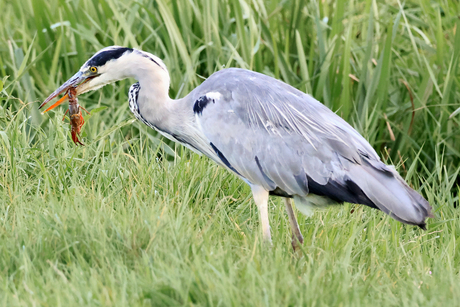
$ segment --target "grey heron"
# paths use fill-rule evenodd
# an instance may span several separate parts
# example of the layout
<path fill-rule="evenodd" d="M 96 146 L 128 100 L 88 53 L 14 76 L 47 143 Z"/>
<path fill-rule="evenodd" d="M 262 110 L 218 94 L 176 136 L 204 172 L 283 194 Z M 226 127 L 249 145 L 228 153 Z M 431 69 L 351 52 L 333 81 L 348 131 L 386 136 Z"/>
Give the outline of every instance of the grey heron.
<path fill-rule="evenodd" d="M 394 167 L 384 164 L 369 143 L 344 120 L 312 97 L 287 84 L 266 75 L 243 69 L 231 68 L 220 70 L 212 75 L 182 99 L 174 100 L 169 97 L 170 76 L 165 65 L 157 56 L 140 50 L 116 46 L 101 49 L 85 63 L 78 72 L 48 97 L 40 107 L 71 87 L 76 87 L 77 95 L 100 88 L 115 81 L 131 77 L 137 80 L 129 89 L 129 107 L 136 118 L 166 137 L 208 157 L 218 164 L 237 175 L 249 185 L 259 212 L 262 231 L 265 240 L 271 242 L 271 237 L 268 214 L 268 195 L 283 196 L 292 231 L 292 242 L 294 249 L 304 241 L 290 201 L 293 197 L 297 209 L 308 216 L 314 209 L 345 202 L 365 205 L 382 211 L 404 224 L 418 225 L 425 230 L 425 218 L 433 217 L 429 203 L 417 192 L 410 188 Z"/>

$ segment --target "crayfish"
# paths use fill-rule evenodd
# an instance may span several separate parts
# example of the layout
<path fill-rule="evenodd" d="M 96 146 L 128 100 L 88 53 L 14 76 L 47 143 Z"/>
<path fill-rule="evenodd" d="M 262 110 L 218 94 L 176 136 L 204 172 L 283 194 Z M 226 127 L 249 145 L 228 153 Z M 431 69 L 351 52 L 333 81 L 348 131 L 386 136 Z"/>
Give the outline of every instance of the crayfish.
<path fill-rule="evenodd" d="M 75 87 L 70 87 L 67 93 L 69 100 L 69 107 L 65 113 L 63 118 L 63 122 L 67 113 L 69 114 L 71 129 L 71 134 L 73 142 L 77 145 L 78 144 L 83 145 L 78 138 L 78 136 L 84 123 L 84 119 L 82 115 L 81 109 L 90 114 L 86 109 L 78 104 L 78 100 L 76 91 Z"/>
<path fill-rule="evenodd" d="M 63 122 L 68 112 L 69 114 L 71 129 L 71 134 L 73 142 L 77 145 L 79 144 L 83 146 L 85 145 L 78 139 L 78 136 L 84 123 L 84 119 L 82 115 L 81 109 L 90 114 L 86 109 L 78 104 L 77 91 L 76 87 L 72 86 L 67 89 L 67 90 L 65 95 L 54 104 L 44 111 L 43 113 L 45 113 L 59 105 L 63 103 L 67 99 L 69 99 L 69 106 L 68 110 L 64 113 Z M 59 94 L 59 92 L 55 92 L 49 97 L 41 104 L 40 108 L 44 106 L 46 103 Z"/>

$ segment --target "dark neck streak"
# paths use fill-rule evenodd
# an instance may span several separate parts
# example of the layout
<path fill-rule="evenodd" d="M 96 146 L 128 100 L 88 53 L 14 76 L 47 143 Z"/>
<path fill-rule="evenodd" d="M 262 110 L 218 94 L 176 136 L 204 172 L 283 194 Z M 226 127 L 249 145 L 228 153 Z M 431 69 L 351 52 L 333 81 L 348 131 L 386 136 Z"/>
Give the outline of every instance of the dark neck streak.
<path fill-rule="evenodd" d="M 146 125 L 162 134 L 164 136 L 171 140 L 182 144 L 190 147 L 198 151 L 198 149 L 183 138 L 168 129 L 163 125 L 151 122 L 143 116 L 139 108 L 139 93 L 141 89 L 139 82 L 131 87 L 129 94 L 129 103 L 130 109 L 135 116 L 135 117 Z"/>

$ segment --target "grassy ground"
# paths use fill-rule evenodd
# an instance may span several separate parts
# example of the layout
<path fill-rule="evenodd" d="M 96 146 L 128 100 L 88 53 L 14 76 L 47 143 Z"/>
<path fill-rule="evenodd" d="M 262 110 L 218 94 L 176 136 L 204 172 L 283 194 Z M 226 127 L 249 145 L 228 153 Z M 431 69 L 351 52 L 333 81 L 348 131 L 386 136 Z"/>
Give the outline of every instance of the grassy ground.
<path fill-rule="evenodd" d="M 156 306 L 173 305 L 252 306 L 337 305 L 451 306 L 460 305 L 460 249 L 456 246 L 460 236 L 457 177 L 460 160 L 459 115 L 448 118 L 460 105 L 458 68 L 460 55 L 459 4 L 454 1 L 353 1 L 345 3 L 332 1 L 160 1 L 82 0 L 78 1 L 36 0 L 14 1 L 0 0 L 0 305 L 80 306 L 85 305 Z M 290 246 L 290 231 L 282 200 L 273 197 L 269 208 L 274 245 L 270 250 L 261 243 L 257 211 L 251 199 L 249 188 L 234 176 L 205 159 L 158 137 L 154 132 L 134 120 L 128 109 L 127 92 L 131 79 L 81 97 L 79 101 L 93 113 L 84 128 L 83 148 L 72 144 L 68 125 L 61 122 L 64 107 L 43 117 L 37 110 L 39 103 L 99 48 L 115 44 L 142 48 L 163 58 L 171 73 L 171 96 L 181 97 L 216 70 L 233 65 L 267 73 L 315 96 L 355 126 L 388 162 L 396 164 L 402 175 L 432 203 L 436 218 L 428 221 L 428 231 L 402 225 L 375 210 L 348 204 L 315 214 L 312 218 L 299 217 L 305 241 L 301 255 L 294 255 Z"/>

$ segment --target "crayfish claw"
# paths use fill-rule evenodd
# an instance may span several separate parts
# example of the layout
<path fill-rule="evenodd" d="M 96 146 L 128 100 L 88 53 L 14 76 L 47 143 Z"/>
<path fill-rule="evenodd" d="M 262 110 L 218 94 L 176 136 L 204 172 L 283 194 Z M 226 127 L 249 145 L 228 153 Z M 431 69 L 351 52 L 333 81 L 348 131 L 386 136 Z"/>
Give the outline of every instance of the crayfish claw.
<path fill-rule="evenodd" d="M 72 137 L 72 139 L 75 145 L 80 145 L 84 146 L 83 142 L 82 144 L 81 142 L 78 138 L 78 136 L 76 132 L 72 131 L 71 133 Z"/>

